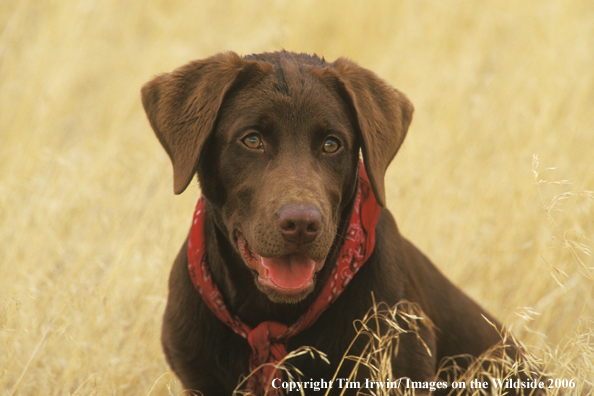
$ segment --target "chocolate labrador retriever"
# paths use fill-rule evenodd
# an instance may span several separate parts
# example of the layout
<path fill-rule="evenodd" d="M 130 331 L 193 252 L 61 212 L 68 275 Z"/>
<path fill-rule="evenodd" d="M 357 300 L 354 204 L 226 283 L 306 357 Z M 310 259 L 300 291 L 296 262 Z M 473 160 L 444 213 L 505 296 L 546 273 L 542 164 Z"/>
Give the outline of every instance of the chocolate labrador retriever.
<path fill-rule="evenodd" d="M 182 193 L 197 173 L 202 192 L 188 239 L 184 243 L 171 271 L 168 302 L 164 316 L 162 342 L 167 360 L 186 388 L 208 395 L 231 395 L 241 378 L 256 370 L 245 386 L 253 394 L 278 394 L 288 388 L 287 377 L 273 366 L 301 346 L 311 346 L 326 354 L 330 363 L 302 355 L 288 361 L 302 371 L 303 378 L 328 384 L 355 335 L 354 321 L 363 317 L 376 300 L 392 306 L 405 300 L 419 306 L 427 319 L 418 334 L 401 334 L 397 353 L 392 360 L 392 378 L 408 377 L 411 381 L 433 381 L 441 359 L 462 354 L 477 356 L 501 341 L 495 320 L 440 273 L 423 253 L 401 235 L 386 205 L 384 174 L 405 138 L 414 109 L 407 97 L 364 68 L 342 57 L 331 63 L 317 57 L 283 51 L 242 57 L 230 52 L 193 62 L 150 81 L 142 89 L 142 101 L 151 125 L 173 164 L 175 194 Z M 329 391 L 356 392 L 345 382 L 353 365 L 344 362 Z M 362 367 L 350 383 L 363 386 L 366 373 Z M 357 342 L 348 352 L 355 355 L 363 350 L 365 343 Z"/>

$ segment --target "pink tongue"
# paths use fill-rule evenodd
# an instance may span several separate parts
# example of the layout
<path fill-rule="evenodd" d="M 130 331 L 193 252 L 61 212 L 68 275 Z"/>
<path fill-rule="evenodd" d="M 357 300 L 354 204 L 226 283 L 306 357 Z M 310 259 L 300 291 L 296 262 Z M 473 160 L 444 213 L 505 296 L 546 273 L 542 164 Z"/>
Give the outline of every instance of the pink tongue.
<path fill-rule="evenodd" d="M 302 254 L 291 254 L 285 256 L 274 258 L 269 258 L 261 257 L 261 263 L 265 270 L 266 277 L 278 287 L 286 289 L 296 289 L 304 287 L 312 280 L 315 269 L 315 262 Z M 261 277 L 264 275 L 260 272 Z"/>

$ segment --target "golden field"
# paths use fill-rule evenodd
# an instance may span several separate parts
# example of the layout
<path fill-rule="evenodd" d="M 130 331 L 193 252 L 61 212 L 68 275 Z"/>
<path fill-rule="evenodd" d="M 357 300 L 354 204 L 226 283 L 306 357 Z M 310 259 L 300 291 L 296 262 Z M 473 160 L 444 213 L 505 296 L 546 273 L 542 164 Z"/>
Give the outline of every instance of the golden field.
<path fill-rule="evenodd" d="M 151 130 L 140 103 L 139 88 L 152 77 L 198 58 L 229 50 L 242 54 L 283 49 L 320 54 L 331 60 L 343 55 L 370 69 L 407 94 L 417 108 L 408 137 L 386 176 L 388 201 L 403 233 L 429 255 L 445 274 L 509 327 L 553 378 L 575 379 L 576 387 L 566 392 L 571 395 L 594 394 L 594 133 L 594 4 L 591 0 L 459 1 L 372 0 L 367 2 L 274 0 L 175 2 L 165 1 L 7 0 L 0 9 L 0 395 L 178 395 L 182 389 L 164 361 L 159 340 L 169 268 L 186 235 L 199 188 L 195 182 L 182 196 L 173 196 L 171 164 Z"/>

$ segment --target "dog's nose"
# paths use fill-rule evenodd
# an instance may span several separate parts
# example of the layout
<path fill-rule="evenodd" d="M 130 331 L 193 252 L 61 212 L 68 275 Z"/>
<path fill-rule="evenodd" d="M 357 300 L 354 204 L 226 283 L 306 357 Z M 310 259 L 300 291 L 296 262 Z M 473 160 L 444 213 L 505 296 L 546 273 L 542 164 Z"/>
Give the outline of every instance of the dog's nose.
<path fill-rule="evenodd" d="M 287 241 L 300 244 L 305 244 L 314 241 L 321 226 L 321 214 L 319 210 L 313 206 L 293 205 L 286 205 L 280 210 L 279 215 L 278 222 L 282 235 Z"/>

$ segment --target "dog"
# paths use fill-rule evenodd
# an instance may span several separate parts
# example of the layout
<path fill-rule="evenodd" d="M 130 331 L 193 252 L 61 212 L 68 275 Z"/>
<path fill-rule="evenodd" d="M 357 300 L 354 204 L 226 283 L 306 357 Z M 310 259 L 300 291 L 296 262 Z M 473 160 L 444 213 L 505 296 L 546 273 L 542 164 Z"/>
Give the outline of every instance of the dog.
<path fill-rule="evenodd" d="M 282 51 L 241 57 L 231 51 L 193 62 L 155 78 L 142 87 L 142 102 L 152 128 L 173 163 L 174 193 L 183 193 L 196 173 L 202 192 L 188 239 L 184 242 L 170 273 L 168 298 L 162 329 L 162 344 L 167 361 L 186 388 L 208 395 L 232 394 L 239 380 L 259 368 L 267 375 L 250 376 L 247 387 L 252 394 L 279 394 L 287 390 L 280 385 L 287 379 L 274 365 L 301 346 L 310 346 L 325 354 L 330 363 L 302 355 L 287 360 L 308 379 L 332 380 L 346 351 L 355 355 L 362 353 L 366 343 L 352 342 L 356 334 L 353 322 L 364 317 L 375 301 L 392 306 L 405 301 L 419 306 L 428 324 L 415 333 L 402 333 L 392 361 L 392 379 L 407 377 L 411 381 L 434 381 L 441 361 L 457 354 L 477 357 L 501 341 L 501 324 L 445 277 L 411 242 L 401 236 L 386 203 L 384 174 L 407 134 L 414 110 L 409 98 L 369 71 L 342 57 L 331 63 L 319 57 Z M 343 361 L 337 378 L 348 378 L 353 365 Z M 356 394 L 355 389 L 340 389 L 336 379 L 332 391 Z M 366 371 L 362 368 L 354 379 L 364 380 Z"/>

